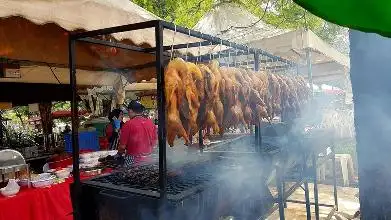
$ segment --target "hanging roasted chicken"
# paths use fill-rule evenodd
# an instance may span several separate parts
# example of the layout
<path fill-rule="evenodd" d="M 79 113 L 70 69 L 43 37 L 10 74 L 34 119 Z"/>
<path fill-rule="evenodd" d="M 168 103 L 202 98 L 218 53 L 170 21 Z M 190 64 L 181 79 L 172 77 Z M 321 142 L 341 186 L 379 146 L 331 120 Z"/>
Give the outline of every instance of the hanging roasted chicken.
<path fill-rule="evenodd" d="M 220 67 L 219 63 L 214 60 L 206 64 L 196 64 L 184 61 L 183 59 L 177 58 L 169 62 L 165 70 L 166 111 L 167 115 L 167 140 L 170 146 L 173 146 L 176 138 L 184 138 L 185 144 L 189 144 L 191 138 L 200 130 L 207 129 L 207 136 L 212 129 L 213 134 L 223 135 L 228 129 L 237 127 L 243 125 L 247 127 L 264 119 L 271 121 L 276 115 L 280 115 L 287 111 L 295 113 L 295 115 L 299 115 L 301 107 L 306 103 L 310 97 L 310 91 L 305 80 L 301 77 L 291 77 L 272 74 L 263 71 L 255 72 L 255 71 L 231 67 Z"/>

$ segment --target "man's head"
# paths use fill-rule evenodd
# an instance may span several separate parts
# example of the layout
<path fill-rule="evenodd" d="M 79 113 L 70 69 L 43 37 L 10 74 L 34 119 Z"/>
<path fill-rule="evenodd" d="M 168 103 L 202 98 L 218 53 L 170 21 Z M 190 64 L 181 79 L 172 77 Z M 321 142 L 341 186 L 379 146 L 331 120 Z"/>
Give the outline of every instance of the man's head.
<path fill-rule="evenodd" d="M 145 110 L 145 108 L 140 102 L 136 101 L 131 101 L 128 106 L 128 114 L 130 118 L 131 118 L 137 115 L 141 115 Z"/>

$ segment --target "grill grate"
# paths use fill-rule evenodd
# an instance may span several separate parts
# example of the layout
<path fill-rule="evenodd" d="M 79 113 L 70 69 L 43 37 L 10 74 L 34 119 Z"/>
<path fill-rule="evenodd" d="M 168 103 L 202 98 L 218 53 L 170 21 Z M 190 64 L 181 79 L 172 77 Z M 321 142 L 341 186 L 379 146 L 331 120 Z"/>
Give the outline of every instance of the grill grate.
<path fill-rule="evenodd" d="M 203 185 L 215 180 L 216 170 L 225 168 L 233 170 L 236 165 L 232 160 L 230 163 L 218 161 L 219 162 L 210 162 L 193 165 L 187 165 L 178 170 L 169 172 L 167 178 L 167 194 L 176 195 L 193 188 L 197 186 Z M 109 175 L 96 178 L 92 180 L 101 183 L 111 184 L 119 186 L 138 189 L 142 190 L 159 191 L 158 182 L 159 182 L 158 167 L 157 165 L 143 165 L 127 170 L 120 171 Z"/>

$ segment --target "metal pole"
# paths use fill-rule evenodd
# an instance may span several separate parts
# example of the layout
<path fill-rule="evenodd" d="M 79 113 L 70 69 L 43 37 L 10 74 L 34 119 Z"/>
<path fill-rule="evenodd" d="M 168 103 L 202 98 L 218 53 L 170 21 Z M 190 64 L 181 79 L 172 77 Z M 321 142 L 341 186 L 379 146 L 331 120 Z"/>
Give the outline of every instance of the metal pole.
<path fill-rule="evenodd" d="M 255 135 L 255 149 L 257 153 L 259 149 L 258 145 L 259 147 L 259 128 L 257 124 L 255 126 L 255 133 L 254 131 Z"/>
<path fill-rule="evenodd" d="M 79 148 L 78 129 L 79 125 L 78 114 L 77 86 L 76 76 L 75 57 L 75 39 L 74 41 L 71 35 L 69 38 L 69 58 L 70 80 L 70 87 L 72 95 L 71 102 L 71 110 L 72 132 L 72 145 L 73 167 L 74 189 L 74 219 L 81 219 L 80 216 L 79 198 L 81 190 L 80 182 L 79 161 Z"/>
<path fill-rule="evenodd" d="M 307 220 L 311 220 L 311 212 L 310 201 L 309 192 L 308 179 L 307 158 L 305 152 L 303 155 L 303 164 L 302 171 L 304 175 L 304 186 L 305 196 L 306 212 Z"/>
<path fill-rule="evenodd" d="M 335 152 L 335 147 L 333 142 L 331 147 L 332 151 L 332 162 L 333 178 L 334 194 L 334 199 L 336 210 L 337 212 L 338 210 L 338 197 L 337 184 L 336 175 Z"/>
<path fill-rule="evenodd" d="M 312 173 L 313 177 L 314 193 L 315 217 L 316 220 L 319 220 L 319 208 L 318 193 L 317 176 L 317 156 L 314 152 L 312 155 L 312 164 L 313 168 Z"/>
<path fill-rule="evenodd" d="M 285 220 L 284 207 L 284 199 L 283 182 L 283 175 L 282 171 L 279 164 L 278 166 L 277 164 L 276 173 L 276 181 L 278 193 L 278 202 L 279 210 L 280 220 Z"/>
<path fill-rule="evenodd" d="M 0 111 L 0 147 L 3 147 L 3 123 L 2 125 L 3 121 L 2 114 Z"/>
<path fill-rule="evenodd" d="M 203 153 L 204 145 L 203 141 L 203 137 L 202 128 L 201 128 L 198 133 L 199 136 L 198 139 L 200 152 Z"/>
<path fill-rule="evenodd" d="M 261 119 L 259 119 L 259 123 L 258 121 L 255 125 L 255 131 L 256 147 L 256 151 L 259 152 L 260 152 L 261 147 L 260 146 L 262 145 L 261 134 Z M 259 52 L 258 54 L 255 50 L 254 55 L 254 71 L 259 71 L 260 57 Z"/>
<path fill-rule="evenodd" d="M 309 82 L 311 91 L 311 94 L 313 94 L 314 90 L 313 92 L 313 87 L 312 70 L 311 53 L 310 49 L 308 47 L 306 50 L 306 59 L 307 63 L 308 77 Z"/>
<path fill-rule="evenodd" d="M 166 128 L 165 105 L 166 101 L 165 98 L 164 77 L 163 54 L 163 28 L 161 23 L 159 21 L 155 28 L 156 52 L 156 61 L 157 83 L 157 92 L 158 114 L 159 121 L 158 132 L 159 154 L 159 178 L 160 198 L 163 203 L 166 199 L 167 174 L 166 143 Z"/>

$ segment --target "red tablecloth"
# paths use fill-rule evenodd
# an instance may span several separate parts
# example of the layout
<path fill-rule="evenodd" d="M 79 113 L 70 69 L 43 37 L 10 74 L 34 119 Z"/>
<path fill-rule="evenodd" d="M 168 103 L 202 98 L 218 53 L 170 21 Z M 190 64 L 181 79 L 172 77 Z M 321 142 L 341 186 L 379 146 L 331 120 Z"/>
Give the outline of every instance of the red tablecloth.
<path fill-rule="evenodd" d="M 16 196 L 7 198 L 0 195 L 0 220 L 65 220 L 69 220 L 73 219 L 72 211 L 73 213 L 70 194 L 70 184 L 73 178 L 69 178 L 66 182 L 54 185 L 48 188 L 37 189 L 33 188 L 21 188 L 20 192 Z"/>

